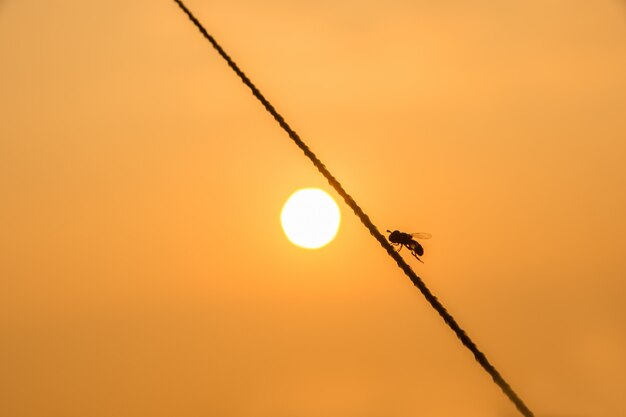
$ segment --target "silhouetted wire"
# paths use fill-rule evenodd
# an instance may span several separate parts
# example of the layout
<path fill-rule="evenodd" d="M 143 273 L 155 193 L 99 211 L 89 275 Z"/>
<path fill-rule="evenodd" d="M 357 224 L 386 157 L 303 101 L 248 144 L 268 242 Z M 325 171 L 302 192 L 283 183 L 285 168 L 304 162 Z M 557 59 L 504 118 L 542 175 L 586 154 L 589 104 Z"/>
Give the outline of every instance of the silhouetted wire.
<path fill-rule="evenodd" d="M 534 415 L 476 345 L 434 295 L 430 291 L 422 280 L 416 274 L 379 231 L 369 218 L 326 167 L 300 138 L 298 134 L 290 127 L 284 119 L 210 34 L 180 0 L 174 0 L 233 70 L 240 78 L 245 85 L 249 87 L 253 94 L 286 132 L 289 136 L 311 161 L 352 210 L 373 236 L 396 262 L 419 290 L 430 304 L 439 314 L 445 322 L 454 332 L 458 338 L 472 353 L 477 361 L 491 377 L 524 416 L 533 417 Z"/>

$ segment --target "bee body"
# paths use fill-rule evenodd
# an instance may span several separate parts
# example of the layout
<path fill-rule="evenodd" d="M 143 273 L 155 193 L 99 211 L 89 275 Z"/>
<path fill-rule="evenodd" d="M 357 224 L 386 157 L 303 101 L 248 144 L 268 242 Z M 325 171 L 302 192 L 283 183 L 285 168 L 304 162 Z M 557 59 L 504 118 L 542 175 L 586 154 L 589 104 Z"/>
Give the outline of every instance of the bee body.
<path fill-rule="evenodd" d="M 413 233 L 413 234 L 401 232 L 397 230 L 392 231 L 386 230 L 389 234 L 388 238 L 391 244 L 399 247 L 398 252 L 404 247 L 408 248 L 411 253 L 415 258 L 421 262 L 423 262 L 419 257 L 424 254 L 424 250 L 420 243 L 415 240 L 415 238 L 427 239 L 431 237 L 431 235 L 427 233 Z"/>

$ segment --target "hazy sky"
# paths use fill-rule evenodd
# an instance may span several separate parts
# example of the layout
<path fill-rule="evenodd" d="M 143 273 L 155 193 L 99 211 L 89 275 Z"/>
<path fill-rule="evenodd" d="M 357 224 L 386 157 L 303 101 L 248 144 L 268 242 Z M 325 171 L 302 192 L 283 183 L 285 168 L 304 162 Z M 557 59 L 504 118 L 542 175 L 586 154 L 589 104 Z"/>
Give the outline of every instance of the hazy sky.
<path fill-rule="evenodd" d="M 344 204 L 342 226 L 334 243 L 314 252 L 290 245 L 280 229 L 279 212 L 289 195 L 299 187 L 321 187 L 336 195 L 172 1 L 68 1 L 3 0 L 0 7 L 0 415 L 13 417 L 208 416 L 239 417 L 507 417 L 519 414 Z M 626 255 L 626 6 L 622 1 L 325 1 L 186 1 L 188 5 L 351 193 L 380 229 L 431 232 L 423 264 L 407 259 L 538 417 L 626 417 Z"/>

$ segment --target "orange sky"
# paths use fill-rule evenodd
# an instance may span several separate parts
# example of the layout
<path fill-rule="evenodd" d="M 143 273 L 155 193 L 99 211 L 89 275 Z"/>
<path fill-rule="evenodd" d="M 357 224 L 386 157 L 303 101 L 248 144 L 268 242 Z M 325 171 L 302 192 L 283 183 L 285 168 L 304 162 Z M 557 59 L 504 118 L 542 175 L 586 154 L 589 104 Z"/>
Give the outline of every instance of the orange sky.
<path fill-rule="evenodd" d="M 239 417 L 514 416 L 518 413 L 386 254 L 342 203 L 343 223 L 334 243 L 311 252 L 291 245 L 280 230 L 279 212 L 287 197 L 299 187 L 321 187 L 336 195 L 172 1 L 47 2 L 4 0 L 0 7 L 0 415 L 65 417 L 208 416 Z M 547 417 L 612 417 L 626 415 L 623 393 L 626 382 L 626 262 L 623 249 L 626 230 L 626 11 L 623 1 L 438 2 L 389 0 L 385 2 L 187 1 L 188 5 L 382 229 L 431 232 L 423 265 L 406 258 L 535 413 Z"/>

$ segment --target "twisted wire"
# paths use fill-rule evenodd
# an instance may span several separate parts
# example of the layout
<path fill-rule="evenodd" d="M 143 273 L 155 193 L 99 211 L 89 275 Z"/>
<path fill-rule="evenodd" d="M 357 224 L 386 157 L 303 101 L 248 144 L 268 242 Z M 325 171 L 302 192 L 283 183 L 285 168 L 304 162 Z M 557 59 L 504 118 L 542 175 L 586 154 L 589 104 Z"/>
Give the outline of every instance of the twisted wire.
<path fill-rule="evenodd" d="M 504 379 L 483 353 L 470 338 L 432 292 L 427 287 L 423 281 L 415 273 L 372 222 L 369 217 L 346 191 L 340 183 L 290 126 L 232 59 L 180 0 L 174 0 L 182 10 L 241 80 L 246 85 L 292 140 L 304 153 L 328 182 L 342 198 L 372 235 L 394 260 L 456 335 L 463 345 L 471 351 L 475 359 L 491 377 L 509 399 L 525 417 L 534 417 L 534 415 L 521 399 Z"/>

